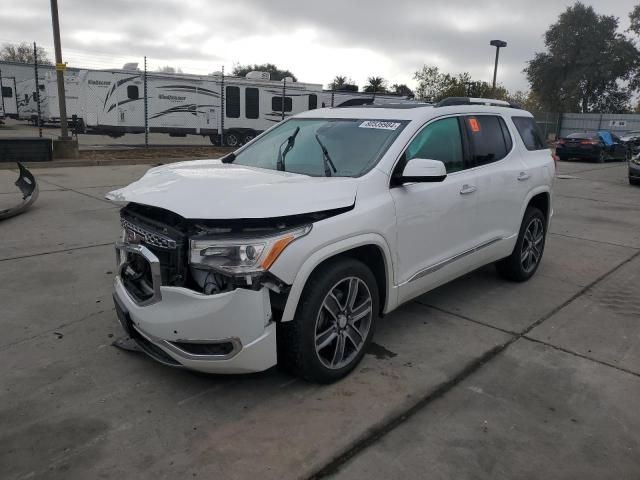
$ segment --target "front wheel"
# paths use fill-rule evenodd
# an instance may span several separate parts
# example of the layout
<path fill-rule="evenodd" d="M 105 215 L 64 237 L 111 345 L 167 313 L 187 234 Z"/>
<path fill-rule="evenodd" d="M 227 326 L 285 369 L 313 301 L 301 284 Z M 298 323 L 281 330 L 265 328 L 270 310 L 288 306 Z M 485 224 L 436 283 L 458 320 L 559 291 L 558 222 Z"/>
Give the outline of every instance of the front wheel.
<path fill-rule="evenodd" d="M 305 287 L 293 321 L 279 324 L 277 336 L 279 364 L 287 370 L 308 380 L 323 383 L 329 383 L 341 379 L 354 369 L 361 359 L 371 340 L 379 310 L 378 286 L 374 276 L 369 268 L 360 261 L 349 258 L 341 258 L 321 266 L 312 274 Z"/>
<path fill-rule="evenodd" d="M 600 150 L 600 151 L 596 159 L 597 163 L 605 163 L 606 159 L 606 154 L 604 150 Z"/>
<path fill-rule="evenodd" d="M 512 253 L 509 257 L 503 259 L 495 264 L 500 275 L 509 280 L 518 282 L 522 282 L 527 280 L 533 276 L 537 270 L 541 261 L 544 250 L 546 235 L 546 220 L 544 215 L 538 208 L 532 207 L 527 207 L 516 244 Z"/>

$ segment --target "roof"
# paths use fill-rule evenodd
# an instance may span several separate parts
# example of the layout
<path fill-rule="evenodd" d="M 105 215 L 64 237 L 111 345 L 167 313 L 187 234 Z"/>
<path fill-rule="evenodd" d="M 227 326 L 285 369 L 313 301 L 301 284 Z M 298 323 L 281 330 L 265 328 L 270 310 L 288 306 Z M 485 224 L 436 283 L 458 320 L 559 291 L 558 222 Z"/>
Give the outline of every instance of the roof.
<path fill-rule="evenodd" d="M 397 104 L 369 105 L 349 107 L 324 108 L 306 111 L 294 116 L 298 118 L 334 118 L 357 119 L 402 120 L 421 120 L 425 121 L 431 118 L 452 114 L 468 114 L 495 113 L 508 116 L 532 116 L 529 112 L 509 106 L 498 106 L 479 104 L 468 104 L 437 107 L 433 105 L 420 103 L 408 104 Z"/>

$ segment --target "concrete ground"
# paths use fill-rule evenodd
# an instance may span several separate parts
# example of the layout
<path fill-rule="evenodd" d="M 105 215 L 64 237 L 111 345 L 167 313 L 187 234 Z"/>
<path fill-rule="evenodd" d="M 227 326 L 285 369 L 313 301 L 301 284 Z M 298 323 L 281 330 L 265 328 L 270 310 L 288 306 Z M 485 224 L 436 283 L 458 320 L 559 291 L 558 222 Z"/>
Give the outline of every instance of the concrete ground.
<path fill-rule="evenodd" d="M 276 370 L 249 376 L 208 376 L 162 367 L 142 355 L 120 351 L 110 344 L 121 333 L 110 301 L 114 264 L 113 243 L 119 231 L 117 210 L 102 198 L 104 193 L 139 177 L 147 166 L 34 169 L 41 186 L 40 198 L 29 213 L 0 223 L 0 326 L 0 479 L 166 478 L 281 479 L 333 476 L 337 478 L 536 479 L 640 479 L 640 240 L 640 189 L 628 186 L 624 164 L 560 163 L 561 178 L 556 181 L 555 214 L 542 265 L 534 279 L 522 285 L 499 280 L 491 267 L 483 268 L 406 305 L 380 322 L 372 349 L 352 375 L 331 387 L 309 384 Z M 15 172 L 0 171 L 0 202 L 10 203 Z"/>

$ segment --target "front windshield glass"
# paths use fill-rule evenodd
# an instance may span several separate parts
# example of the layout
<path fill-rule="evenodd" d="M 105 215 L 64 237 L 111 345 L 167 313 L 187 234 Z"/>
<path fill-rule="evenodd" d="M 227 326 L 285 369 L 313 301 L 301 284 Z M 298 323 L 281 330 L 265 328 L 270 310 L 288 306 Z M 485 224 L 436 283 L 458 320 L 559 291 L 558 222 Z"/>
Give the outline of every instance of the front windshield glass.
<path fill-rule="evenodd" d="M 408 122 L 396 120 L 342 119 L 291 119 L 279 125 L 236 154 L 234 164 L 298 173 L 313 176 L 326 176 L 357 177 L 371 169 L 379 160 Z"/>

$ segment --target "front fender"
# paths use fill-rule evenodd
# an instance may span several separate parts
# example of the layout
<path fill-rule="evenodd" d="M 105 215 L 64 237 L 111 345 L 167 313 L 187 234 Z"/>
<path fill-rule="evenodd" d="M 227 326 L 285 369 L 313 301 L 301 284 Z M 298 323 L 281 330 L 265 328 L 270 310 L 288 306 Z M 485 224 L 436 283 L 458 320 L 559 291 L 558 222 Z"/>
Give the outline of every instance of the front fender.
<path fill-rule="evenodd" d="M 308 279 L 317 266 L 326 260 L 351 249 L 368 245 L 373 245 L 379 248 L 383 254 L 387 284 L 386 299 L 383 311 L 387 312 L 394 309 L 397 304 L 397 290 L 394 285 L 392 256 L 387 242 L 381 235 L 373 233 L 367 233 L 344 239 L 321 248 L 312 253 L 302 265 L 296 275 L 290 290 L 281 320 L 284 322 L 293 320 L 303 290 Z"/>

